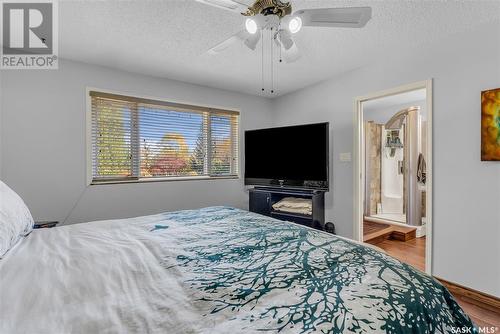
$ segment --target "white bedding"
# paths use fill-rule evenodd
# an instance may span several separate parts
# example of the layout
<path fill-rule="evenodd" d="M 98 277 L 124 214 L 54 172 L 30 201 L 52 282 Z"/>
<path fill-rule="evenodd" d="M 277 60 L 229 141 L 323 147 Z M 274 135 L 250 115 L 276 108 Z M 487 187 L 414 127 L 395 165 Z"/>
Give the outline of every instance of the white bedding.
<path fill-rule="evenodd" d="M 0 261 L 0 333 L 51 333 L 166 333 L 166 328 L 172 333 L 198 332 L 202 323 L 199 315 L 192 311 L 188 296 L 178 282 L 183 277 L 175 277 L 180 272 L 173 270 L 167 272 L 160 264 L 161 252 L 153 234 L 143 227 L 158 220 L 156 215 L 121 221 L 103 221 L 46 229 L 34 230 L 28 238 Z M 185 318 L 193 320 L 187 322 Z"/>
<path fill-rule="evenodd" d="M 444 287 L 432 278 L 382 253 L 330 234 L 234 208 L 214 207 L 120 220 L 96 222 L 35 230 L 0 260 L 0 334 L 135 333 L 282 333 L 316 333 L 322 330 L 326 333 L 386 333 L 388 327 L 395 333 L 408 333 L 419 327 L 418 333 L 449 333 L 452 327 L 472 327 L 472 323 Z"/>

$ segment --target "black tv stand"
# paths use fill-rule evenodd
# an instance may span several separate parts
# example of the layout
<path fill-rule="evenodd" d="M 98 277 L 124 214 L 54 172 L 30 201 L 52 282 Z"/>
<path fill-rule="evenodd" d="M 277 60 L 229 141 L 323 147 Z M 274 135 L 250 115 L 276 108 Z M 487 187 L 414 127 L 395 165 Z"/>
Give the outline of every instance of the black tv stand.
<path fill-rule="evenodd" d="M 256 187 L 249 190 L 249 211 L 272 217 L 278 219 L 286 221 L 290 221 L 307 226 L 321 230 L 324 230 L 325 218 L 324 191 L 314 190 L 309 190 L 285 188 L 260 187 Z M 278 211 L 273 209 L 273 205 L 285 197 L 292 197 L 307 198 L 312 200 L 312 215 L 308 215 Z"/>

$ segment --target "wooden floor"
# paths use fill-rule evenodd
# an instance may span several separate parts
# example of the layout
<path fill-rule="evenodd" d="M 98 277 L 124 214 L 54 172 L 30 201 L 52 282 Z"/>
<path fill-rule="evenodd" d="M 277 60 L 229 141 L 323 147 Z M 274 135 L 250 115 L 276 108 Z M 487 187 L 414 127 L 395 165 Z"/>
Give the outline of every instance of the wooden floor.
<path fill-rule="evenodd" d="M 390 228 L 390 224 L 385 224 L 367 221 L 365 221 L 363 227 L 363 236 L 366 241 L 367 237 L 375 233 L 377 233 L 383 231 L 388 228 Z"/>
<path fill-rule="evenodd" d="M 382 239 L 378 238 L 372 239 L 372 242 L 368 241 L 370 243 L 381 248 L 390 255 L 405 263 L 409 264 L 422 271 L 425 271 L 425 259 L 426 239 L 423 237 L 405 241 L 401 241 L 388 238 Z M 484 327 L 496 327 L 497 329 L 491 333 L 500 333 L 500 313 L 476 305 L 473 301 L 467 300 L 458 295 L 454 295 L 456 300 L 477 326 Z M 365 222 L 364 227 L 364 236 L 369 235 L 375 235 L 388 228 L 386 224 L 381 224 L 369 222 Z"/>
<path fill-rule="evenodd" d="M 387 239 L 392 239 L 396 240 L 405 241 L 413 239 L 416 237 L 416 227 L 403 226 L 391 224 L 385 224 L 374 222 L 369 221 L 365 221 L 363 229 L 363 238 L 364 242 L 368 242 L 372 244 L 375 244 Z"/>
<path fill-rule="evenodd" d="M 480 327 L 494 327 L 498 328 L 494 331 L 490 331 L 490 333 L 500 333 L 500 313 L 478 306 L 471 301 L 465 299 L 458 295 L 454 295 L 455 299 L 462 308 L 469 316 L 476 325 Z M 487 331 L 483 333 L 488 333 Z"/>
<path fill-rule="evenodd" d="M 425 272 L 425 258 L 426 240 L 425 236 L 420 238 L 416 238 L 405 242 L 397 240 L 387 239 L 377 243 L 375 245 L 383 249 L 390 255 L 405 263 L 409 264 L 418 269 Z"/>
<path fill-rule="evenodd" d="M 372 244 L 382 249 L 390 255 L 405 263 L 407 263 L 422 271 L 425 271 L 425 257 L 426 241 L 425 237 L 416 238 L 414 233 L 411 236 L 411 238 L 399 238 L 395 239 L 393 234 L 395 226 L 387 224 L 365 221 L 363 227 L 363 237 L 365 242 Z M 407 229 L 409 233 L 415 230 L 411 228 L 402 227 L 402 229 Z"/>

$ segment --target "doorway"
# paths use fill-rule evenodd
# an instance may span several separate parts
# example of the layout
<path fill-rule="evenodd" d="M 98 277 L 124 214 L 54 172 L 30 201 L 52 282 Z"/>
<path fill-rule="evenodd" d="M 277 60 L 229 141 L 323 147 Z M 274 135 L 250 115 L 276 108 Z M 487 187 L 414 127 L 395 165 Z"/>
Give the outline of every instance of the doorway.
<path fill-rule="evenodd" d="M 421 270 L 431 274 L 432 250 L 432 80 L 427 80 L 360 97 L 355 100 L 355 159 L 354 238 L 360 241 L 372 244 L 382 249 L 390 255 Z"/>

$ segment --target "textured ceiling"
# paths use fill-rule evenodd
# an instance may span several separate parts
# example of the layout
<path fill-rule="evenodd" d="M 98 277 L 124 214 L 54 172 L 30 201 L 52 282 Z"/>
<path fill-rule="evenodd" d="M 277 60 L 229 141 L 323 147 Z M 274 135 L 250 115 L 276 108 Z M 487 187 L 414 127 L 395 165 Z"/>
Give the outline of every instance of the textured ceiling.
<path fill-rule="evenodd" d="M 206 54 L 206 50 L 243 28 L 244 17 L 234 13 L 207 6 L 192 0 L 80 1 L 60 0 L 60 57 L 107 66 L 124 70 L 252 94 L 261 95 L 261 48 L 251 51 L 240 43 L 215 56 Z M 480 24 L 500 19 L 500 1 L 382 1 L 292 0 L 294 10 L 308 8 L 359 6 L 369 6 L 373 7 L 372 20 L 362 29 L 319 28 L 305 27 L 294 37 L 303 57 L 294 63 L 278 65 L 276 92 L 283 94 L 302 88 L 346 71 L 366 65 L 382 55 L 436 41 L 454 33 L 471 29 Z"/>

